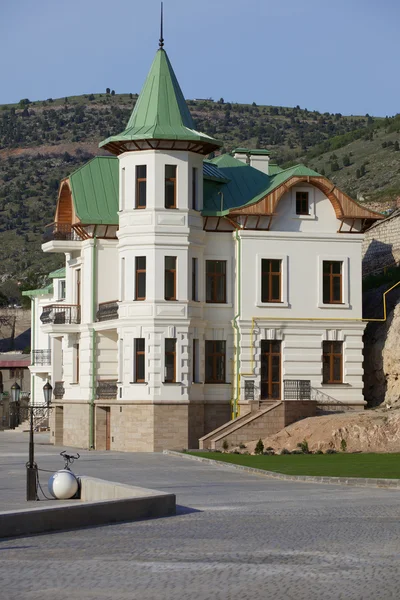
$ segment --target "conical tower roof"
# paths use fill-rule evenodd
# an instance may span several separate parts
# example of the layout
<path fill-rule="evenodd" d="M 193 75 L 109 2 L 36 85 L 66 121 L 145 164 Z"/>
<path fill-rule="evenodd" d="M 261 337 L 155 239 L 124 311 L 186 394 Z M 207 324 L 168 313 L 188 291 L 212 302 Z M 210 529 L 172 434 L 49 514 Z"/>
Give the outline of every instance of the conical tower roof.
<path fill-rule="evenodd" d="M 112 136 L 101 142 L 99 146 L 107 149 L 115 155 L 129 150 L 158 149 L 187 149 L 206 155 L 223 144 L 205 133 L 196 131 L 192 118 L 171 64 L 164 49 L 160 48 L 157 52 L 146 80 L 125 130 L 120 134 Z"/>

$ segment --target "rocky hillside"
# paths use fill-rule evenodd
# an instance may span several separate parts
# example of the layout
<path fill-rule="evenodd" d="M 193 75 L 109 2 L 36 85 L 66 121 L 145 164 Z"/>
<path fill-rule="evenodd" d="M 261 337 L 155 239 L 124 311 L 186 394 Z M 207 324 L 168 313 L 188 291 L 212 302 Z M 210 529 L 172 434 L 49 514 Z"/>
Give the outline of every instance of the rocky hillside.
<path fill-rule="evenodd" d="M 123 130 L 137 98 L 136 94 L 117 94 L 108 90 L 103 94 L 94 94 L 32 102 L 24 98 L 16 105 L 0 106 L 0 282 L 10 278 L 24 280 L 28 277 L 42 279 L 43 275 L 61 264 L 62 257 L 51 254 L 43 255 L 40 249 L 44 229 L 53 219 L 59 181 L 99 152 L 98 141 Z M 382 207 L 387 208 L 399 192 L 399 162 L 400 118 L 385 119 L 368 116 L 344 116 L 340 114 L 321 113 L 299 108 L 247 105 L 225 102 L 222 98 L 217 101 L 209 100 L 188 100 L 188 104 L 198 128 L 224 141 L 223 153 L 239 146 L 270 148 L 274 160 L 283 165 L 302 160 L 325 173 L 352 195 L 383 202 Z"/>

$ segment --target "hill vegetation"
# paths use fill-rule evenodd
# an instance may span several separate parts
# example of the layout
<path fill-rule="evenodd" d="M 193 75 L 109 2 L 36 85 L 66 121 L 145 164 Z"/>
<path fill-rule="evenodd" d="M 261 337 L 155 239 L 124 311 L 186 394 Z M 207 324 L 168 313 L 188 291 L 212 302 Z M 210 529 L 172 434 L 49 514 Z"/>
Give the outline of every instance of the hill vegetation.
<path fill-rule="evenodd" d="M 40 247 L 45 226 L 53 221 L 59 181 L 99 152 L 98 145 L 99 141 L 124 129 L 136 100 L 137 94 L 116 94 L 109 89 L 104 93 L 33 102 L 23 98 L 17 105 L 0 106 L 0 294 L 6 280 L 18 280 L 25 289 L 42 280 L 44 275 L 61 264 L 62 257 L 51 254 L 42 254 Z M 270 148 L 273 161 L 285 166 L 302 161 L 326 175 L 354 197 L 381 202 L 385 208 L 400 192 L 400 117 L 388 118 L 374 118 L 370 116 L 345 116 L 295 108 L 238 104 L 225 102 L 222 98 L 218 101 L 208 100 L 187 100 L 197 128 L 224 141 L 223 153 L 239 146 Z"/>

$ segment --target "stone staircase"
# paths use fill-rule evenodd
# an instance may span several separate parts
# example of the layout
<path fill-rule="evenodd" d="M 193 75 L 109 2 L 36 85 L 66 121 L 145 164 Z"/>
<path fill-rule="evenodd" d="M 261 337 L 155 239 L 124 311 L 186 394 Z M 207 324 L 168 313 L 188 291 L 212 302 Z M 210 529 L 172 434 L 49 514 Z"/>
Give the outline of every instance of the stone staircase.
<path fill-rule="evenodd" d="M 316 401 L 291 401 L 281 400 L 273 402 L 259 402 L 251 403 L 251 411 L 228 422 L 199 439 L 199 448 L 210 450 L 222 450 L 224 441 L 228 442 L 229 447 L 237 446 L 251 440 L 256 440 L 270 436 L 280 431 L 288 425 L 303 418 L 315 416 L 316 412 Z"/>
<path fill-rule="evenodd" d="M 222 450 L 225 439 L 230 446 L 237 446 L 247 441 L 260 438 L 277 432 L 284 427 L 283 423 L 284 409 L 282 400 L 257 409 L 226 423 L 208 434 L 199 439 L 199 449 Z"/>

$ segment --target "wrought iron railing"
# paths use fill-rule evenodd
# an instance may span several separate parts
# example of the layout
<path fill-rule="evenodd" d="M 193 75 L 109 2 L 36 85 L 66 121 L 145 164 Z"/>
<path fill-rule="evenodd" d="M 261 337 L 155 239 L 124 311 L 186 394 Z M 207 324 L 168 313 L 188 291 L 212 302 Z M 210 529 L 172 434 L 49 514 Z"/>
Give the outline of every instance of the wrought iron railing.
<path fill-rule="evenodd" d="M 46 366 L 51 365 L 51 350 L 47 349 L 45 350 L 33 350 L 32 353 L 32 365 L 41 366 Z"/>
<path fill-rule="evenodd" d="M 54 384 L 53 391 L 54 397 L 57 401 L 63 398 L 65 391 L 64 386 L 64 382 L 62 381 L 56 381 Z"/>
<path fill-rule="evenodd" d="M 47 241 L 53 240 L 70 241 L 81 241 L 82 237 L 78 233 L 75 228 L 72 227 L 71 224 L 59 223 L 54 223 L 48 226 L 44 234 L 44 240 Z"/>
<path fill-rule="evenodd" d="M 118 319 L 118 301 L 110 301 L 108 302 L 99 303 L 98 310 L 96 315 L 97 321 L 102 321 L 114 319 Z"/>
<path fill-rule="evenodd" d="M 311 400 L 311 380 L 284 380 L 284 400 Z"/>
<path fill-rule="evenodd" d="M 98 383 L 96 391 L 97 397 L 99 399 L 116 399 L 118 390 L 117 383 L 117 379 L 113 380 L 98 380 L 97 384 Z"/>
<path fill-rule="evenodd" d="M 40 319 L 43 324 L 80 324 L 80 305 L 52 304 L 54 305 L 48 305 L 43 307 L 42 313 Z"/>

